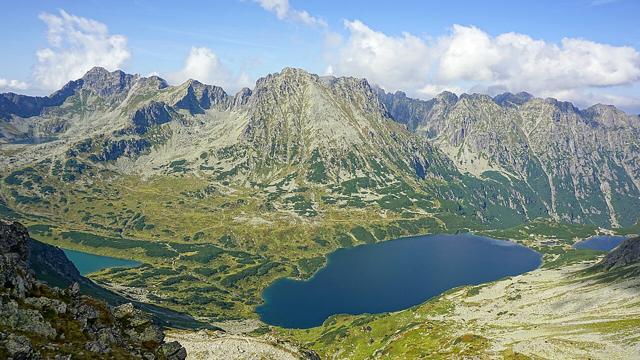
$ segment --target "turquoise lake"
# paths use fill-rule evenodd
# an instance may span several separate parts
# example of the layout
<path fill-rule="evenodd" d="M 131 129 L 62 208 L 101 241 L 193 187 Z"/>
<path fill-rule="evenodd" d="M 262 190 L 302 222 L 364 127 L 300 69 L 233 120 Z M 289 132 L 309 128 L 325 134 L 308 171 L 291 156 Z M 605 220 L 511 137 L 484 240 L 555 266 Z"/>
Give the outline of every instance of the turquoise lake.
<path fill-rule="evenodd" d="M 79 271 L 81 275 L 85 275 L 94 272 L 107 268 L 120 267 L 132 267 L 139 266 L 141 263 L 131 260 L 117 258 L 97 255 L 66 249 L 62 249 L 67 257 L 76 267 Z"/>
<path fill-rule="evenodd" d="M 307 328 L 321 325 L 331 315 L 344 314 L 380 313 L 405 309 L 421 303 L 450 289 L 464 285 L 473 285 L 496 280 L 504 277 L 516 275 L 535 269 L 541 264 L 541 254 L 514 243 L 468 234 L 418 236 L 338 250 L 329 255 L 327 264 L 308 280 L 278 279 L 262 293 L 264 304 L 256 309 L 262 321 L 269 324 L 289 328 Z"/>

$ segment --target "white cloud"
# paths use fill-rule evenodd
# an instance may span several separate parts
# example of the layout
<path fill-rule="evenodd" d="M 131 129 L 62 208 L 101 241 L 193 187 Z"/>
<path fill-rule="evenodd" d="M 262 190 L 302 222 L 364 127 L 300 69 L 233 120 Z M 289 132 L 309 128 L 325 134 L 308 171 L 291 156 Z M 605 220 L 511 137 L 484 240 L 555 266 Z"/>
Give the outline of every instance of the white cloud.
<path fill-rule="evenodd" d="M 290 20 L 303 23 L 312 26 L 327 27 L 327 23 L 321 19 L 310 15 L 307 11 L 294 9 L 290 5 L 288 0 L 253 0 L 256 2 L 264 9 L 275 14 L 279 20 Z"/>
<path fill-rule="evenodd" d="M 0 90 L 14 90 L 12 91 L 19 90 L 25 90 L 29 88 L 29 84 L 25 82 L 19 81 L 17 80 L 0 78 Z"/>
<path fill-rule="evenodd" d="M 236 76 L 232 71 L 223 64 L 215 53 L 211 49 L 204 47 L 192 47 L 185 61 L 184 67 L 178 72 L 167 75 L 168 80 L 175 84 L 184 82 L 189 79 L 194 79 L 203 83 L 220 86 L 231 91 L 235 91 L 245 86 L 250 86 L 250 81 L 248 75 L 242 73 Z"/>
<path fill-rule="evenodd" d="M 502 34 L 496 37 L 491 37 L 478 28 L 455 25 L 450 36 L 442 38 L 439 45 L 443 51 L 436 72 L 440 81 L 452 81 L 463 80 L 503 86 L 509 89 L 525 88 L 534 91 L 565 90 L 586 87 L 604 87 L 629 84 L 640 80 L 640 53 L 631 47 L 621 47 L 597 43 L 581 39 L 564 38 L 559 45 L 539 40 L 535 40 L 526 35 L 514 33 Z"/>
<path fill-rule="evenodd" d="M 327 65 L 335 74 L 362 76 L 390 91 L 403 90 L 415 96 L 429 97 L 442 90 L 460 92 L 463 88 L 491 93 L 499 89 L 515 92 L 525 90 L 541 96 L 564 94 L 568 100 L 600 99 L 604 101 L 622 101 L 621 97 L 603 95 L 602 89 L 634 84 L 640 82 L 640 53 L 632 47 L 607 45 L 582 39 L 565 38 L 558 44 L 534 39 L 527 35 L 509 32 L 493 37 L 477 27 L 454 25 L 450 34 L 430 40 L 405 33 L 399 36 L 391 36 L 374 30 L 357 20 L 344 22 L 349 35 L 341 45 L 328 50 Z"/>
<path fill-rule="evenodd" d="M 340 75 L 352 75 L 365 77 L 371 81 L 389 90 L 414 90 L 423 86 L 428 78 L 432 59 L 429 45 L 419 38 L 407 33 L 397 37 L 392 37 L 380 32 L 374 31 L 358 20 L 350 22 L 345 20 L 345 26 L 349 31 L 350 35 L 342 45 L 337 47 L 329 57 L 329 65 L 333 72 Z"/>
<path fill-rule="evenodd" d="M 62 9 L 58 14 L 43 13 L 39 17 L 47 26 L 47 38 L 49 47 L 37 51 L 37 63 L 34 69 L 34 78 L 42 88 L 49 90 L 56 90 L 70 80 L 79 78 L 90 69 L 95 66 L 100 66 L 110 70 L 119 69 L 130 56 L 127 46 L 127 38 L 121 35 L 111 35 L 106 25 L 94 20 L 69 14 Z"/>

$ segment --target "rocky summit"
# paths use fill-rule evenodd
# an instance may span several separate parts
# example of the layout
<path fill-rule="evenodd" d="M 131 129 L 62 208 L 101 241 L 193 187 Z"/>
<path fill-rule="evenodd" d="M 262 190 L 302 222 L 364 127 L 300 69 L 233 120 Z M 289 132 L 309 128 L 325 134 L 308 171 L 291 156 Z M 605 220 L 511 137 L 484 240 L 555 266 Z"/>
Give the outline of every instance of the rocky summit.
<path fill-rule="evenodd" d="M 156 359 L 179 360 L 187 358 L 185 349 L 178 342 L 164 342 L 164 334 L 161 328 L 153 323 L 150 316 L 137 309 L 130 303 L 112 308 L 105 303 L 92 297 L 81 295 L 78 282 L 63 290 L 49 285 L 36 279 L 30 265 L 29 236 L 25 228 L 18 223 L 0 220 L 0 358 L 7 359 L 89 359 L 102 358 L 125 359 Z"/>

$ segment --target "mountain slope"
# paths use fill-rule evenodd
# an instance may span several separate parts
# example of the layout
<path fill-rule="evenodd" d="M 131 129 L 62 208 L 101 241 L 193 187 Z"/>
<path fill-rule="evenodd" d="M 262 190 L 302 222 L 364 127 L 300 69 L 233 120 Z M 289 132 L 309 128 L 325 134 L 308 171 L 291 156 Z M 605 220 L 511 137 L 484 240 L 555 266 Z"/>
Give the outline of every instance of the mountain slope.
<path fill-rule="evenodd" d="M 388 109 L 393 118 L 415 132 L 431 140 L 453 160 L 460 170 L 481 178 L 488 178 L 503 182 L 516 182 L 532 191 L 543 205 L 549 216 L 562 221 L 588 223 L 609 226 L 628 226 L 637 222 L 640 197 L 640 139 L 640 117 L 629 116 L 611 106 L 595 105 L 585 110 L 579 110 L 569 103 L 548 99 L 537 99 L 526 93 L 500 95 L 493 98 L 483 95 L 463 95 L 459 97 L 450 93 L 443 93 L 429 101 L 411 99 L 400 93 L 388 94 L 378 89 L 378 96 Z"/>
<path fill-rule="evenodd" d="M 290 67 L 259 80 L 253 90 L 245 89 L 230 97 L 222 89 L 192 81 L 173 87 L 156 77 L 147 78 L 95 68 L 88 72 L 60 106 L 47 106 L 34 116 L 22 117 L 14 113 L 1 123 L 4 144 L 0 145 L 0 210 L 31 225 L 38 240 L 84 251 L 138 259 L 150 266 L 91 275 L 103 285 L 133 294 L 144 300 L 194 315 L 216 317 L 256 316 L 252 309 L 260 300 L 260 292 L 268 283 L 282 276 L 307 277 L 323 264 L 325 255 L 338 248 L 431 232 L 455 232 L 467 228 L 506 227 L 526 221 L 524 196 L 502 184 L 482 181 L 460 173 L 444 153 L 391 119 L 367 81 L 350 78 L 323 78 Z M 201 297 L 201 288 L 207 288 L 208 297 Z"/>
<path fill-rule="evenodd" d="M 457 288 L 417 306 L 397 312 L 371 315 L 337 315 L 330 318 L 321 326 L 313 329 L 279 329 L 278 333 L 313 349 L 323 358 L 331 359 L 468 358 L 533 359 L 541 358 L 582 359 L 628 359 L 640 356 L 638 327 L 640 323 L 640 305 L 637 300 L 640 279 L 637 275 L 640 265 L 637 261 L 607 272 L 593 270 L 592 266 L 598 262 L 592 259 L 585 262 L 553 268 L 542 268 L 520 275 L 481 285 Z"/>
<path fill-rule="evenodd" d="M 0 219 L 0 272 L 2 300 L 0 304 L 0 357 L 14 359 L 51 358 L 61 356 L 73 356 L 84 360 L 97 357 L 142 359 L 147 358 L 174 360 L 187 358 L 185 349 L 178 342 L 164 342 L 163 330 L 153 323 L 148 315 L 134 308 L 131 303 L 112 308 L 94 298 L 80 295 L 77 283 L 64 290 L 53 288 L 42 282 L 37 281 L 31 268 L 32 258 L 29 235 L 22 225 Z M 62 262 L 68 272 L 77 273 L 77 269 L 67 260 Z M 47 251 L 56 252 L 40 244 L 37 252 Z M 46 265 L 38 261 L 39 266 Z"/>
<path fill-rule="evenodd" d="M 564 178 L 547 176 L 547 161 L 563 172 L 559 160 L 536 153 L 525 140 L 524 114 L 515 122 L 516 107 L 536 102 L 524 96 L 504 100 L 506 106 L 480 96 L 444 94 L 429 102 L 416 102 L 405 97 L 393 105 L 363 79 L 322 77 L 291 67 L 258 80 L 255 87 L 229 96 L 223 89 L 191 80 L 177 86 L 168 86 L 164 80 L 95 68 L 69 85 L 63 103 L 28 112 L 8 112 L 7 119 L 0 121 L 0 213 L 26 222 L 37 240 L 79 250 L 140 260 L 147 265 L 132 269 L 115 269 L 90 275 L 102 285 L 170 309 L 202 317 L 206 320 L 256 317 L 254 307 L 261 302 L 261 290 L 280 277 L 307 278 L 324 264 L 325 256 L 336 249 L 423 233 L 448 233 L 511 228 L 542 217 L 608 226 L 612 224 L 604 198 L 616 209 L 635 203 L 632 190 L 612 188 L 610 197 L 594 198 L 602 213 L 597 215 L 585 202 L 573 201 L 560 186 L 574 186 Z M 631 222 L 636 213 L 615 210 L 616 221 L 624 225 Z M 415 119 L 408 127 L 398 122 L 402 108 Z M 486 148 L 473 167 L 459 163 Z M 425 124 L 417 121 L 427 115 L 440 120 Z M 592 191 L 591 181 L 571 177 Z M 559 242 L 554 242 L 552 252 L 566 252 Z M 611 127 L 622 126 L 613 118 L 603 122 Z M 465 171 L 476 167 L 491 170 L 479 173 Z M 538 221 L 536 227 L 550 227 L 550 222 Z M 590 210 L 579 213 L 576 203 Z M 591 133 L 584 125 L 585 143 Z M 593 233 L 595 226 L 585 226 L 585 232 Z M 461 158 L 452 143 L 462 147 Z M 632 160 L 624 166 L 637 170 Z M 544 110 L 539 118 L 553 117 Z"/>

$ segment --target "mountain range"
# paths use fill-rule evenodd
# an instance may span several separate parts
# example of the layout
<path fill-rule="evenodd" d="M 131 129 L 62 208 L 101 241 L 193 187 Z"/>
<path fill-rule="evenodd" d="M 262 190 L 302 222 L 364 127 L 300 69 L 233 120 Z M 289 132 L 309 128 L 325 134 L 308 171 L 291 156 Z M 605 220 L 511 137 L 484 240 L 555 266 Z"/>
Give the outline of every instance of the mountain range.
<path fill-rule="evenodd" d="M 322 216 L 325 207 L 360 208 L 372 206 L 387 211 L 422 213 L 448 212 L 491 226 L 512 226 L 539 218 L 609 227 L 632 226 L 640 216 L 640 119 L 607 105 L 595 105 L 582 111 L 568 102 L 536 98 L 528 93 L 488 95 L 442 93 L 430 100 L 411 99 L 401 92 L 388 93 L 363 79 L 322 77 L 289 67 L 258 80 L 254 89 L 244 89 L 232 96 L 219 87 L 192 80 L 173 87 L 157 76 L 143 77 L 95 67 L 78 80 L 72 81 L 48 97 L 33 97 L 10 93 L 0 94 L 0 156 L 6 187 L 2 193 L 6 206 L 19 210 L 41 201 L 56 202 L 66 186 L 121 177 L 193 176 L 207 180 L 211 191 L 221 193 L 248 188 L 266 196 L 264 208 L 310 220 Z"/>

